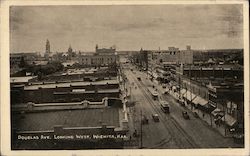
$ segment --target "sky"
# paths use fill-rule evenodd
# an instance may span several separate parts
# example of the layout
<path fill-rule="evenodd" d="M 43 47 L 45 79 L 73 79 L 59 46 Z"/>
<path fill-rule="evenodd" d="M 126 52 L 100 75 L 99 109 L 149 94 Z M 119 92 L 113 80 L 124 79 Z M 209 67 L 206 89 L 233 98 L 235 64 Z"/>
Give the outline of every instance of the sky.
<path fill-rule="evenodd" d="M 236 4 L 231 4 L 201 5 L 110 5 L 93 6 L 95 5 L 79 6 L 12 6 L 10 9 L 10 47 L 11 53 L 26 52 L 39 52 L 44 53 L 47 38 L 50 42 L 52 52 L 66 52 L 70 44 L 74 51 L 94 51 L 96 43 L 101 48 L 107 48 L 115 45 L 118 51 L 129 50 L 152 49 L 150 50 L 163 49 L 173 46 L 177 47 L 181 49 L 185 49 L 187 45 L 191 45 L 192 49 L 212 49 L 243 48 L 243 16 L 242 5 Z"/>

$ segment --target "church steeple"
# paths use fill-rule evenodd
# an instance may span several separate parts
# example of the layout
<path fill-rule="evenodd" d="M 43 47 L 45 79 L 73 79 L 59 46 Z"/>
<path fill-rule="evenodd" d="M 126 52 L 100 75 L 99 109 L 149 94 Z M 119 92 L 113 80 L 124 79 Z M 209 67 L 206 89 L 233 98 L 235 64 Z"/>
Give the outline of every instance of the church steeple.
<path fill-rule="evenodd" d="M 73 50 L 72 49 L 71 45 L 70 46 L 69 44 L 68 53 L 72 53 Z"/>

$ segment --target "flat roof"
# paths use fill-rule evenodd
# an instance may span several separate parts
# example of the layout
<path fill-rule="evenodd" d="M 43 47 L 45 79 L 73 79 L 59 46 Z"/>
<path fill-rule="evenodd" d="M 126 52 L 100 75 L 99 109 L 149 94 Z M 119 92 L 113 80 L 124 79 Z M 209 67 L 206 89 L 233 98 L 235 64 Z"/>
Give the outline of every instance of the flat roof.
<path fill-rule="evenodd" d="M 22 115 L 20 114 L 13 114 L 12 117 L 12 123 L 13 127 L 16 127 L 18 131 L 36 131 L 53 130 L 55 125 L 61 125 L 64 127 L 96 127 L 101 126 L 103 122 L 104 123 L 108 126 L 112 126 L 119 127 L 119 108 L 109 108 L 88 109 L 76 110 L 68 110 L 52 111 L 46 112 L 26 113 Z"/>
<path fill-rule="evenodd" d="M 57 83 L 49 83 L 34 85 L 25 86 L 24 90 L 36 90 L 40 88 L 51 88 L 62 87 L 79 86 L 88 86 L 92 84 L 93 85 L 103 85 L 108 83 L 109 84 L 118 84 L 118 80 L 117 79 L 114 79 L 110 80 L 104 80 L 92 82 L 83 82 L 85 81 L 77 82 L 73 82 Z"/>
<path fill-rule="evenodd" d="M 10 83 L 15 83 L 28 82 L 29 80 L 34 78 L 38 76 L 26 76 L 24 77 L 10 77 Z"/>

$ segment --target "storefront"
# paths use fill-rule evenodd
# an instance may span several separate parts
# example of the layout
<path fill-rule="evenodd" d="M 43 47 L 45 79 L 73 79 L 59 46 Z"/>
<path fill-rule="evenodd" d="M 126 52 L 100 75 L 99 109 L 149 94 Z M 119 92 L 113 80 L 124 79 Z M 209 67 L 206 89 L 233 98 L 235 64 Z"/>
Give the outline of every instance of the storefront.
<path fill-rule="evenodd" d="M 208 104 L 208 101 L 203 98 L 199 96 L 195 96 L 197 97 L 193 100 L 193 103 L 196 109 L 197 108 L 200 108 L 202 109 L 207 107 L 204 106 Z M 200 107 L 204 107 L 202 108 Z"/>

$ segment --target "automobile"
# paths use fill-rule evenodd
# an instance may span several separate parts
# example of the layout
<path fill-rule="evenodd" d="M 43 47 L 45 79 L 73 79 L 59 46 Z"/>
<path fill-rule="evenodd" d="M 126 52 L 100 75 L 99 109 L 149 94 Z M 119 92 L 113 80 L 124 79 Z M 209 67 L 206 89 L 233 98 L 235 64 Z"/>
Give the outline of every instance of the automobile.
<path fill-rule="evenodd" d="M 190 119 L 190 118 L 187 112 L 185 111 L 183 111 L 182 114 L 183 118 L 186 119 Z"/>
<path fill-rule="evenodd" d="M 166 84 L 162 84 L 162 88 L 166 88 Z"/>
<path fill-rule="evenodd" d="M 185 107 L 185 103 L 183 99 L 179 99 L 177 100 L 179 104 L 183 107 Z"/>
<path fill-rule="evenodd" d="M 152 118 L 155 122 L 159 122 L 159 115 L 157 114 L 152 114 Z"/>
<path fill-rule="evenodd" d="M 197 112 L 198 111 L 193 111 L 193 115 L 195 118 L 199 118 L 199 116 Z"/>
<path fill-rule="evenodd" d="M 169 94 L 169 92 L 170 91 L 166 90 L 165 89 L 164 94 Z"/>
<path fill-rule="evenodd" d="M 141 81 L 141 78 L 139 77 L 137 77 L 138 81 Z"/>
<path fill-rule="evenodd" d="M 148 124 L 149 122 L 148 118 L 144 115 L 142 118 L 142 124 Z"/>

